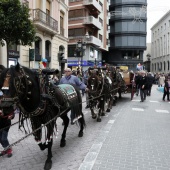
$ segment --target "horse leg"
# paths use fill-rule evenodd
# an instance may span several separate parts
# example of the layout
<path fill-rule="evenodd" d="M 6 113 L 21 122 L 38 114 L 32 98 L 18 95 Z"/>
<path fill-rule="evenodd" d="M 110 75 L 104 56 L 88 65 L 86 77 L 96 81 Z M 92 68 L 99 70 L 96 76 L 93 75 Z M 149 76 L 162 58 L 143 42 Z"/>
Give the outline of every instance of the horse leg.
<path fill-rule="evenodd" d="M 60 143 L 60 147 L 64 147 L 66 144 L 66 139 L 65 141 L 66 133 L 69 123 L 69 119 L 66 113 L 65 115 L 60 118 L 62 119 L 64 123 L 64 127 L 61 140 Z"/>
<path fill-rule="evenodd" d="M 93 119 L 97 119 L 95 118 L 97 117 L 94 111 L 94 107 L 93 109 L 90 105 L 91 114 Z"/>
<path fill-rule="evenodd" d="M 104 96 L 101 101 L 101 107 L 100 105 L 101 111 L 100 115 L 103 116 L 105 116 L 106 115 L 105 110 L 105 108 L 106 96 Z"/>
<path fill-rule="evenodd" d="M 83 137 L 83 130 L 85 126 L 85 121 L 83 113 L 82 113 L 81 117 L 82 116 L 79 120 L 78 118 L 78 121 L 80 125 L 80 130 L 78 136 L 79 137 Z"/>
<path fill-rule="evenodd" d="M 50 170 L 52 166 L 52 159 L 51 161 L 52 155 L 52 149 L 53 139 L 51 139 L 48 143 L 47 147 L 48 145 L 48 152 L 47 159 L 45 163 L 44 170 Z"/>

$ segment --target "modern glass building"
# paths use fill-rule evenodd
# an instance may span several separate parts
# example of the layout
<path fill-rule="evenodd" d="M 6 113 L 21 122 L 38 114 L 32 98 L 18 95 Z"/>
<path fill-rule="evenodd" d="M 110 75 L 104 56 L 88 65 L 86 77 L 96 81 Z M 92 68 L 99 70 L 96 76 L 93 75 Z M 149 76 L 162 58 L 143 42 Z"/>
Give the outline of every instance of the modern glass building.
<path fill-rule="evenodd" d="M 105 59 L 107 63 L 117 66 L 124 65 L 128 66 L 130 70 L 136 70 L 136 65 L 139 63 L 143 64 L 143 53 L 145 49 L 146 51 L 146 35 L 147 13 L 147 0 L 111 0 L 109 8 L 110 16 L 109 24 L 110 28 L 109 38 L 110 42 L 109 52 L 107 57 Z"/>

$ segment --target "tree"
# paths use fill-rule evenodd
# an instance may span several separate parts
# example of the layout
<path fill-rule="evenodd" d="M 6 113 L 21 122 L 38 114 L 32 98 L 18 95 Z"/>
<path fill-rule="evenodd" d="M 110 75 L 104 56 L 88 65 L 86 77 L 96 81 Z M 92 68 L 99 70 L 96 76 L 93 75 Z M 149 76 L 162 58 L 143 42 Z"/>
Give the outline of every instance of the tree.
<path fill-rule="evenodd" d="M 34 26 L 29 18 L 30 18 L 29 10 L 28 6 L 25 5 L 20 3 L 20 0 L 0 0 L 0 42 L 3 47 L 4 43 L 4 39 L 6 41 L 7 45 L 7 51 L 10 44 L 23 45 L 27 45 L 31 46 L 33 44 L 31 43 L 35 41 L 35 30 Z"/>

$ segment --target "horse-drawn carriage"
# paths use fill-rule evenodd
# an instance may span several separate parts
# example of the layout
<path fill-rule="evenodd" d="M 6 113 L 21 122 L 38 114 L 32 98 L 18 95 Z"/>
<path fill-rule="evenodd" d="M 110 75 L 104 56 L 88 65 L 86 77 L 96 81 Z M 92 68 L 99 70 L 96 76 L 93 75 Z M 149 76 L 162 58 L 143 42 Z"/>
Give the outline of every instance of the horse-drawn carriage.
<path fill-rule="evenodd" d="M 127 87 L 126 91 L 128 92 L 126 93 L 131 93 L 131 100 L 132 100 L 134 95 L 136 91 L 135 76 L 134 72 L 130 71 L 123 71 L 121 72 L 120 72 L 123 78 L 123 80 L 124 80 Z"/>

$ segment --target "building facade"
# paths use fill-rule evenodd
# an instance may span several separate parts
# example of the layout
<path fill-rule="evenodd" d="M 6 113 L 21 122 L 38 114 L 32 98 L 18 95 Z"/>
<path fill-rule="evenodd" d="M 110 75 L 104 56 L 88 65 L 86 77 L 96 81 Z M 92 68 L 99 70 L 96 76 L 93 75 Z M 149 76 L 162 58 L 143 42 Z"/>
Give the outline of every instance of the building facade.
<path fill-rule="evenodd" d="M 89 66 L 98 65 L 98 66 L 102 65 L 102 54 L 104 51 L 108 51 L 108 14 L 109 2 L 106 0 L 69 0 L 69 26 L 68 35 L 69 39 L 68 52 L 68 66 L 73 69 L 75 69 L 78 67 L 82 67 L 84 71 L 85 69 L 86 71 Z M 80 43 L 86 44 L 86 49 L 82 50 L 80 56 L 77 50 L 77 46 L 78 46 L 77 42 L 82 42 Z"/>
<path fill-rule="evenodd" d="M 136 65 L 139 63 L 143 64 L 143 53 L 145 49 L 146 51 L 146 34 L 147 12 L 146 8 L 147 4 L 147 0 L 111 0 L 109 10 L 110 14 L 110 18 L 109 22 L 110 30 L 109 38 L 110 42 L 109 53 L 107 57 L 105 59 L 107 63 L 117 66 L 124 65 L 128 66 L 130 70 L 136 70 Z"/>
<path fill-rule="evenodd" d="M 169 11 L 156 23 L 155 23 L 151 29 L 151 50 L 151 70 L 152 72 L 156 72 L 169 73 L 170 71 L 170 11 Z"/>
<path fill-rule="evenodd" d="M 27 1 L 25 0 L 21 0 L 21 2 L 29 6 L 30 10 L 30 19 L 33 23 L 36 29 L 36 41 L 32 43 L 32 47 L 27 46 L 15 45 L 15 44 L 11 46 L 7 55 L 6 46 L 0 48 L 0 63 L 6 66 L 15 65 L 17 61 L 22 65 L 27 67 L 34 68 L 39 68 L 41 59 L 47 59 L 47 67 L 64 69 L 65 63 L 61 64 L 61 68 L 59 66 L 58 57 L 60 53 L 64 53 L 64 57 L 67 57 L 68 34 L 68 0 L 59 0 L 61 1 L 55 0 L 31 0 Z"/>

